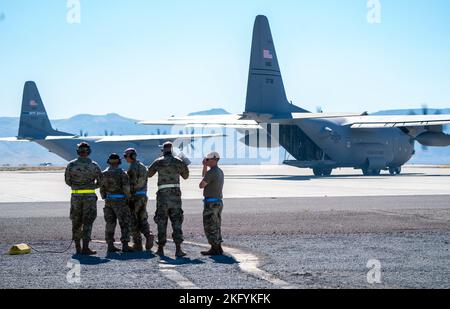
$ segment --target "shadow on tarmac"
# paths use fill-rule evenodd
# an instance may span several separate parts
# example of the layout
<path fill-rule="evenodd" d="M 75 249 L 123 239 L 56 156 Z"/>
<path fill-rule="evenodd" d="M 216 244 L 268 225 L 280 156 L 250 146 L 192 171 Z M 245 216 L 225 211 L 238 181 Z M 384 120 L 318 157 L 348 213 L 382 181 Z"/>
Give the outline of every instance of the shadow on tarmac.
<path fill-rule="evenodd" d="M 162 256 L 161 258 L 160 256 L 162 262 L 169 265 L 185 265 L 189 264 L 193 265 L 204 264 L 204 262 L 198 259 L 193 259 L 186 257 L 178 258 L 174 259 L 167 256 Z"/>
<path fill-rule="evenodd" d="M 156 256 L 154 253 L 150 252 L 137 252 L 125 253 L 120 252 L 116 253 L 108 253 L 106 257 L 107 258 L 113 260 L 123 261 L 134 260 L 149 260 L 155 258 Z"/>
<path fill-rule="evenodd" d="M 415 177 L 419 176 L 424 177 L 424 176 L 443 177 L 450 177 L 450 175 L 427 175 L 419 173 L 409 173 L 395 176 L 391 176 L 388 174 L 382 174 L 379 176 L 375 176 L 353 175 L 342 175 L 320 176 L 273 176 L 262 178 L 257 179 L 260 180 L 272 180 L 293 181 L 307 181 L 315 179 L 376 179 L 388 177 L 390 178 L 394 177 L 398 178 L 411 177 Z"/>
<path fill-rule="evenodd" d="M 223 255 L 219 256 L 212 256 L 209 258 L 215 262 L 213 263 L 221 264 L 225 264 L 229 265 L 238 264 L 239 262 L 232 257 L 227 255 Z"/>

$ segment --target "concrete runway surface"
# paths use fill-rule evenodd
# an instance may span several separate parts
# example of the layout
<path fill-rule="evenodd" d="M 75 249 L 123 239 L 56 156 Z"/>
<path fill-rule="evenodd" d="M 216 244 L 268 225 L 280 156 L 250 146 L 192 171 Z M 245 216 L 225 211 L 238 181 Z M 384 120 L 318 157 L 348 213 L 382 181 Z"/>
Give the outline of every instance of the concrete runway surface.
<path fill-rule="evenodd" d="M 227 177 L 225 191 L 226 198 L 223 220 L 223 231 L 227 255 L 211 258 L 199 255 L 206 244 L 202 229 L 202 206 L 198 186 L 200 169 L 193 166 L 191 179 L 183 183 L 185 219 L 186 259 L 174 259 L 174 244 L 168 244 L 165 258 L 159 258 L 150 253 L 118 254 L 106 255 L 104 237 L 103 202 L 99 202 L 99 213 L 93 232 L 94 246 L 99 252 L 98 256 L 85 258 L 72 256 L 72 250 L 63 254 L 32 254 L 24 256 L 0 255 L 0 288 L 184 288 L 188 289 L 231 288 L 450 288 L 450 192 L 450 168 L 413 167 L 405 168 L 402 176 L 361 177 L 359 171 L 348 169 L 338 170 L 331 178 L 316 178 L 309 175 L 309 171 L 283 166 L 228 166 L 223 168 Z M 64 250 L 70 242 L 69 197 L 61 172 L 0 172 L 0 252 L 5 253 L 12 244 L 26 242 L 41 250 Z M 380 261 L 381 283 L 368 284 L 369 260 Z M 148 214 L 153 217 L 155 202 L 151 195 Z M 156 226 L 150 218 L 153 231 Z M 149 186 L 154 188 L 154 179 Z"/>

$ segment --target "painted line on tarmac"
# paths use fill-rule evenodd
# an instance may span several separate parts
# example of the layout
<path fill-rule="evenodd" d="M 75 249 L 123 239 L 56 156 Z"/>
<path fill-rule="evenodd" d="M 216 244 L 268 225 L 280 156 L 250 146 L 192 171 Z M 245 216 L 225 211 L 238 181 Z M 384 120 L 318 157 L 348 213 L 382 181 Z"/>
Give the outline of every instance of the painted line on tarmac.
<path fill-rule="evenodd" d="M 177 265 L 165 264 L 164 262 L 160 262 L 159 267 L 160 271 L 166 279 L 168 279 L 176 283 L 180 288 L 185 289 L 199 289 L 199 287 L 197 286 L 191 281 L 182 275 L 177 271 L 175 270 L 176 266 Z"/>
<path fill-rule="evenodd" d="M 296 285 L 289 283 L 278 278 L 274 275 L 267 272 L 259 268 L 260 263 L 259 259 L 255 254 L 247 253 L 239 249 L 224 246 L 223 248 L 225 252 L 230 254 L 235 260 L 239 262 L 239 266 L 242 271 L 247 273 L 255 277 L 263 280 L 268 282 L 281 289 L 297 289 Z M 208 248 L 210 246 L 203 244 L 191 242 L 185 242 L 183 243 L 193 245 L 195 246 Z"/>
<path fill-rule="evenodd" d="M 177 265 L 169 264 L 163 260 L 160 260 L 159 265 L 159 269 L 163 276 L 167 279 L 174 282 L 183 289 L 200 289 L 195 284 L 185 277 L 182 274 L 175 270 L 176 266 Z M 91 241 L 94 243 L 101 244 L 106 244 L 106 241 L 96 240 Z M 116 242 L 115 244 L 121 244 Z"/>

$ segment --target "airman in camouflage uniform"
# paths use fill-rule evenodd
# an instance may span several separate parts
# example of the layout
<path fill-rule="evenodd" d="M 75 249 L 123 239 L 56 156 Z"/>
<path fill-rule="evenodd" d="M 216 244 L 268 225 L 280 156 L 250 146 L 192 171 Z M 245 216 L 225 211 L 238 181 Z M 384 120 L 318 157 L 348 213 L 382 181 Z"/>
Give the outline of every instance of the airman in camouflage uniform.
<path fill-rule="evenodd" d="M 137 251 L 143 251 L 142 238 L 142 233 L 146 239 L 146 246 L 145 244 L 146 251 L 151 251 L 154 241 L 154 236 L 151 231 L 148 221 L 147 205 L 148 201 L 147 192 L 147 186 L 148 180 L 147 169 L 137 158 L 137 153 L 135 149 L 131 148 L 125 150 L 124 156 L 129 164 L 129 168 L 127 172 L 130 179 L 131 196 L 129 202 L 129 206 L 131 210 L 133 243 L 134 243 L 133 249 Z"/>
<path fill-rule="evenodd" d="M 100 189 L 101 197 L 105 200 L 104 217 L 106 222 L 105 237 L 108 247 L 108 253 L 114 253 L 120 251 L 119 249 L 114 246 L 114 238 L 115 230 L 118 220 L 121 230 L 122 252 L 130 252 L 135 251 L 129 247 L 131 224 L 131 214 L 128 205 L 128 200 L 130 197 L 130 184 L 128 175 L 119 167 L 121 163 L 119 155 L 115 154 L 111 154 L 108 160 L 109 167 L 103 172 L 103 179 Z"/>
<path fill-rule="evenodd" d="M 154 161 L 148 170 L 148 178 L 152 177 L 158 172 L 158 182 L 157 207 L 154 219 L 158 227 L 158 248 L 157 255 L 164 256 L 164 249 L 167 239 L 166 235 L 168 220 L 170 218 L 173 230 L 172 237 L 176 245 L 176 257 L 182 257 L 186 255 L 181 249 L 181 245 L 183 241 L 182 223 L 184 218 L 182 206 L 180 183 L 180 174 L 183 179 L 188 179 L 189 175 L 189 170 L 186 164 L 180 159 L 174 156 L 172 152 L 172 143 L 168 142 L 163 145 L 163 156 Z"/>
<path fill-rule="evenodd" d="M 221 227 L 223 204 L 223 195 L 224 175 L 223 171 L 219 168 L 218 163 L 220 159 L 220 155 L 216 152 L 209 153 L 203 161 L 203 172 L 202 174 L 203 178 L 199 186 L 203 190 L 204 200 L 203 221 L 205 234 L 211 247 L 210 251 L 204 251 L 200 253 L 203 255 L 213 256 L 216 255 L 223 255 L 223 250 L 221 245 L 222 241 Z"/>
<path fill-rule="evenodd" d="M 91 149 L 88 143 L 82 143 L 77 146 L 78 159 L 71 161 L 68 165 L 65 171 L 65 183 L 72 188 L 70 217 L 72 221 L 72 238 L 75 242 L 76 250 L 77 254 L 94 255 L 97 253 L 89 248 L 89 244 L 91 237 L 93 224 L 97 216 L 97 197 L 95 190 L 100 186 L 102 179 L 102 173 L 100 168 L 97 163 L 93 162 L 89 157 Z M 83 246 L 81 249 L 81 238 L 83 241 Z"/>

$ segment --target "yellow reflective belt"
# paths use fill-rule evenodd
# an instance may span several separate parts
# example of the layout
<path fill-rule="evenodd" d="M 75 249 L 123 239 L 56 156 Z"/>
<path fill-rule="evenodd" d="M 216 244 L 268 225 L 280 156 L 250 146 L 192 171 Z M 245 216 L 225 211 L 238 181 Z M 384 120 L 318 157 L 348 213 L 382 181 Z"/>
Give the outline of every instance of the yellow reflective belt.
<path fill-rule="evenodd" d="M 72 190 L 72 194 L 94 194 L 97 192 L 94 190 Z"/>

